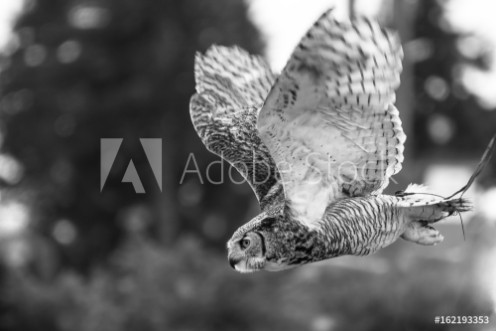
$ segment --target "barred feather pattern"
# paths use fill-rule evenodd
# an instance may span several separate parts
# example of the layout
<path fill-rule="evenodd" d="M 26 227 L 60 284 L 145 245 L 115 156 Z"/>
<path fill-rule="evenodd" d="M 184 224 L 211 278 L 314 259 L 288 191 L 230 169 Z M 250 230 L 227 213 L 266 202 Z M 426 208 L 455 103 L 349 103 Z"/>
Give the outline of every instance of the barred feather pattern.
<path fill-rule="evenodd" d="M 197 53 L 195 60 L 195 74 L 196 90 L 198 94 L 203 94 L 211 96 L 215 99 L 219 111 L 224 108 L 234 111 L 246 107 L 261 106 L 275 80 L 275 75 L 271 70 L 269 66 L 261 57 L 252 55 L 237 46 L 229 47 L 213 45 L 207 51 L 204 55 Z"/>
<path fill-rule="evenodd" d="M 393 243 L 401 236 L 408 240 L 416 239 L 411 236 L 404 237 L 405 233 L 412 230 L 412 226 L 427 231 L 438 232 L 427 224 L 433 223 L 454 213 L 468 210 L 470 204 L 464 199 L 444 199 L 433 204 L 430 197 L 417 193 L 414 197 L 415 204 L 411 205 L 412 196 L 369 195 L 365 197 L 343 198 L 327 207 L 325 215 L 314 228 L 310 228 L 297 220 L 290 209 L 281 214 L 277 211 L 271 214 L 267 212 L 262 213 L 236 231 L 232 238 L 243 238 L 247 233 L 252 232 L 262 235 L 265 239 L 265 269 L 270 270 L 279 270 L 344 255 L 355 255 L 362 256 L 371 254 Z M 414 241 L 421 244 L 433 245 L 443 240 L 432 241 L 427 232 L 427 237 L 421 237 Z M 228 245 L 232 251 L 233 247 L 232 239 Z M 243 256 L 244 252 L 238 251 L 239 256 Z"/>
<path fill-rule="evenodd" d="M 283 233 L 288 231 L 292 234 L 284 238 L 285 241 L 295 241 L 290 245 L 292 249 L 283 253 L 289 257 L 289 264 L 298 265 L 322 260 L 343 255 L 352 255 L 363 256 L 371 254 L 395 242 L 408 228 L 414 222 L 419 221 L 431 223 L 436 222 L 456 212 L 468 211 L 470 204 L 464 199 L 443 200 L 429 205 L 430 200 L 420 201 L 421 196 L 416 197 L 418 203 L 412 207 L 405 197 L 385 195 L 358 197 L 342 199 L 329 206 L 323 219 L 319 221 L 318 228 L 311 230 L 303 226 L 298 227 L 297 222 L 281 222 L 277 231 Z"/>
<path fill-rule="evenodd" d="M 302 39 L 281 74 L 276 80 L 259 115 L 258 126 L 261 136 L 277 164 L 289 164 L 287 171 L 281 171 L 286 197 L 297 218 L 311 227 L 321 219 L 327 206 L 342 198 L 380 194 L 387 185 L 391 176 L 400 171 L 403 158 L 405 135 L 402 129 L 398 111 L 393 105 L 402 67 L 401 62 L 403 54 L 400 42 L 394 33 L 380 28 L 378 24 L 362 17 L 351 21 L 338 21 L 329 10 L 317 21 Z"/>
<path fill-rule="evenodd" d="M 262 214 L 236 232 L 233 237 L 240 237 L 248 231 L 255 231 L 264 233 L 268 247 L 266 258 L 268 263 L 285 266 L 295 266 L 343 255 L 367 255 L 389 245 L 399 238 L 411 221 L 402 208 L 397 206 L 397 202 L 403 199 L 400 197 L 380 195 L 340 199 L 327 208 L 324 218 L 320 220 L 317 227 L 310 229 L 290 215 L 285 217 L 276 217 L 272 223 L 267 221 L 266 214 Z"/>
<path fill-rule="evenodd" d="M 326 213 L 325 218 L 319 223 L 322 230 L 322 234 L 326 237 L 324 242 L 334 243 L 337 247 L 330 247 L 330 252 L 342 254 L 361 255 L 368 255 L 394 242 L 404 232 L 409 220 L 396 205 L 400 198 L 384 195 L 375 196 L 359 197 L 341 200 L 330 206 Z"/>
<path fill-rule="evenodd" d="M 267 148 L 259 137 L 256 125 L 258 112 L 271 86 L 275 80 L 275 76 L 263 59 L 250 55 L 245 51 L 237 47 L 211 46 L 205 55 L 197 54 L 195 61 L 196 94 L 192 96 L 190 104 L 190 113 L 194 127 L 207 149 L 226 160 L 239 171 L 248 182 L 254 191 L 263 209 L 275 202 L 280 202 L 283 198 L 283 190 L 281 185 L 277 185 L 278 172 L 274 162 Z"/>
<path fill-rule="evenodd" d="M 415 222 L 434 223 L 450 215 L 470 210 L 471 204 L 465 199 L 459 198 L 451 199 L 435 198 L 421 194 L 415 194 L 411 196 L 372 195 L 365 197 L 358 197 L 342 199 L 329 206 L 323 219 L 319 221 L 318 230 L 309 231 L 313 234 L 312 240 L 302 241 L 311 244 L 306 246 L 306 261 L 302 255 L 294 254 L 292 261 L 296 263 L 316 261 L 342 255 L 369 255 L 393 243 Z M 300 232 L 305 233 L 310 232 L 302 228 Z"/>

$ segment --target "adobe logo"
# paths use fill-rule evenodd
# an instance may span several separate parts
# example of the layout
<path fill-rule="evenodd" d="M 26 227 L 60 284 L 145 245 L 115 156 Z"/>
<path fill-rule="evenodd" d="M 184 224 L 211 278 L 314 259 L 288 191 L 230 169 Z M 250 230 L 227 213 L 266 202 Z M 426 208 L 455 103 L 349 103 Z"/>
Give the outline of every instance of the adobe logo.
<path fill-rule="evenodd" d="M 116 157 L 123 141 L 123 138 L 102 138 L 100 142 L 100 191 L 102 191 Z M 140 142 L 150 165 L 160 190 L 162 193 L 162 139 L 158 138 L 140 138 Z M 134 164 L 133 160 L 131 159 L 128 165 L 121 181 L 123 183 L 132 183 L 135 192 L 141 194 L 145 193 L 145 189 Z"/>

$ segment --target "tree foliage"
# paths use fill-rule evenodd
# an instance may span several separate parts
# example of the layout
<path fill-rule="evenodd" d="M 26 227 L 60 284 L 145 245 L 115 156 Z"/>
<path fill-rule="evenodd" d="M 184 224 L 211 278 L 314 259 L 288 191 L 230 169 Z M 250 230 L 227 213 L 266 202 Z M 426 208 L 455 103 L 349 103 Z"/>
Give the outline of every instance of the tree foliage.
<path fill-rule="evenodd" d="M 475 52 L 471 58 L 463 54 L 463 42 L 468 37 L 483 43 L 479 36 L 471 34 L 457 32 L 451 28 L 446 19 L 443 4 L 435 1 L 419 2 L 415 23 L 415 41 L 409 45 L 415 65 L 415 102 L 414 106 L 415 122 L 415 151 L 417 155 L 430 155 L 443 151 L 456 155 L 462 153 L 476 157 L 481 152 L 495 133 L 496 112 L 481 105 L 474 96 L 468 92 L 463 81 L 462 71 L 464 66 L 469 65 L 475 66 L 483 70 L 489 70 L 492 66 L 490 49 L 481 48 L 479 52 Z"/>

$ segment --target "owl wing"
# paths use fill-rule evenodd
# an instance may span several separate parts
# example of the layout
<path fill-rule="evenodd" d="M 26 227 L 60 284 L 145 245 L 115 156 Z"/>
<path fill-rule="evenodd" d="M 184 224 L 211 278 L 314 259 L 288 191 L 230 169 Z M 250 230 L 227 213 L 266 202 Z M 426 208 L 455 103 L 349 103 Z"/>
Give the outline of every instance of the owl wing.
<path fill-rule="evenodd" d="M 306 224 L 311 225 L 321 219 L 328 205 L 339 198 L 378 194 L 388 185 L 389 177 L 400 171 L 403 158 L 403 145 L 406 137 L 402 129 L 398 111 L 393 105 L 402 67 L 401 63 L 403 54 L 399 39 L 389 31 L 380 28 L 377 23 L 364 18 L 340 22 L 329 11 L 323 14 L 302 39 L 272 88 L 259 114 L 258 127 L 262 140 L 267 146 L 279 169 L 286 198 L 293 213 Z"/>
<path fill-rule="evenodd" d="M 259 137 L 256 125 L 258 112 L 275 79 L 274 75 L 265 61 L 259 57 L 251 56 L 246 52 L 236 47 L 230 47 L 212 46 L 205 55 L 197 54 L 195 60 L 195 70 L 196 92 L 192 97 L 190 103 L 190 113 L 194 127 L 207 149 L 226 160 L 239 171 L 248 182 L 254 191 L 262 208 L 270 199 L 274 192 L 268 192 L 277 182 L 277 170 L 268 150 Z"/>

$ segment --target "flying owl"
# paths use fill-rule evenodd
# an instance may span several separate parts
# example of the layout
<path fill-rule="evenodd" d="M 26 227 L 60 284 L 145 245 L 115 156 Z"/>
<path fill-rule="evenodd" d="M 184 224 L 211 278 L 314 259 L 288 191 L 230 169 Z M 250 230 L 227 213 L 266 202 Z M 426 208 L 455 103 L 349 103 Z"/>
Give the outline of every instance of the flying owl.
<path fill-rule="evenodd" d="M 435 245 L 443 240 L 442 235 L 430 225 L 448 216 L 469 210 L 471 204 L 464 198 L 446 198 L 426 193 L 421 185 L 411 185 L 395 195 L 382 194 L 390 179 L 402 166 L 405 137 L 395 102 L 395 90 L 399 87 L 403 53 L 397 34 L 380 27 L 377 22 L 366 18 L 339 21 L 330 9 L 318 19 L 297 45 L 281 74 L 274 74 L 264 60 L 237 47 L 211 46 L 204 55 L 197 53 L 195 61 L 196 94 L 191 97 L 190 110 L 193 125 L 207 149 L 225 159 L 242 174 L 257 196 L 262 212 L 237 230 L 227 244 L 229 262 L 238 272 L 251 272 L 261 270 L 277 271 L 343 255 L 367 255 L 391 244 L 400 238 L 422 245 Z M 475 177 L 463 189 L 456 193 L 463 193 Z M 487 159 L 490 152 L 482 158 Z"/>

